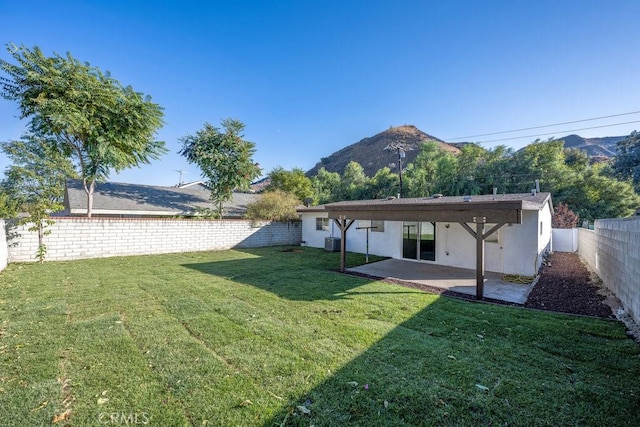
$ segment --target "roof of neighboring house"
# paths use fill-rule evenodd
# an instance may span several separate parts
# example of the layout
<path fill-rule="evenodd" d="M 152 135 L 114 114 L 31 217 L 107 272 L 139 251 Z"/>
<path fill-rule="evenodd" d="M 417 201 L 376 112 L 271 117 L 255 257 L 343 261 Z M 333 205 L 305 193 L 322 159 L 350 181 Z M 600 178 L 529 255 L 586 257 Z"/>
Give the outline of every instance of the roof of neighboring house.
<path fill-rule="evenodd" d="M 519 222 L 517 211 L 528 210 L 541 210 L 547 203 L 552 210 L 550 193 L 526 193 L 522 194 L 508 194 L 461 196 L 409 198 L 396 198 L 348 201 L 337 202 L 319 206 L 297 208 L 298 213 L 313 212 L 328 212 L 330 217 L 345 216 L 349 218 L 370 219 L 406 220 L 420 219 L 445 220 L 450 217 L 452 221 L 461 220 L 469 220 L 476 217 L 485 217 L 489 220 L 497 220 L 509 222 Z"/>
<path fill-rule="evenodd" d="M 96 184 L 93 199 L 93 215 L 161 216 L 191 215 L 195 213 L 196 208 L 216 208 L 210 199 L 210 189 L 202 182 L 195 182 L 182 185 L 178 187 L 164 187 L 125 183 L 107 182 Z M 65 214 L 76 215 L 86 215 L 87 209 L 87 197 L 81 180 L 67 180 L 65 196 Z M 242 193 L 234 193 L 232 199 L 224 204 L 224 217 L 242 217 L 246 212 L 247 205 L 256 201 L 261 195 Z"/>

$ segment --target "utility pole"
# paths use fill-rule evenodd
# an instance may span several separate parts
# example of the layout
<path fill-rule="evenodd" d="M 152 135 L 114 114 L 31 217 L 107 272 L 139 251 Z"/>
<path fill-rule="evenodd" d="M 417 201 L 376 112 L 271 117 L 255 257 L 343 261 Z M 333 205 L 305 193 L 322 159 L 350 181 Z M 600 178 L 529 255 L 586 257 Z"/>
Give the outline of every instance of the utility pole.
<path fill-rule="evenodd" d="M 403 172 L 402 163 L 406 156 L 406 151 L 410 151 L 412 149 L 409 147 L 405 147 L 402 143 L 398 143 L 394 142 L 385 147 L 385 150 L 393 150 L 397 151 L 398 159 L 398 163 L 399 187 L 398 198 L 402 198 L 403 188 Z"/>
<path fill-rule="evenodd" d="M 402 161 L 405 157 L 405 151 L 404 149 L 401 145 L 397 147 L 399 164 L 399 193 L 398 198 L 402 198 L 403 185 L 402 168 Z"/>

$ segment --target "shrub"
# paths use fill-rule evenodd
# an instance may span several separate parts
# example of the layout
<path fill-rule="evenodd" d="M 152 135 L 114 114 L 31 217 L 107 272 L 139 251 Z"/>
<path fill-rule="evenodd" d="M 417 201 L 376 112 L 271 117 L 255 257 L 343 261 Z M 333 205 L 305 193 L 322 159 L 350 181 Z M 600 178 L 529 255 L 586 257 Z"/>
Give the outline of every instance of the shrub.
<path fill-rule="evenodd" d="M 295 195 L 278 190 L 264 193 L 260 199 L 247 207 L 246 218 L 253 220 L 266 220 L 282 222 L 296 221 L 300 220 L 295 208 L 301 204 L 300 200 Z"/>

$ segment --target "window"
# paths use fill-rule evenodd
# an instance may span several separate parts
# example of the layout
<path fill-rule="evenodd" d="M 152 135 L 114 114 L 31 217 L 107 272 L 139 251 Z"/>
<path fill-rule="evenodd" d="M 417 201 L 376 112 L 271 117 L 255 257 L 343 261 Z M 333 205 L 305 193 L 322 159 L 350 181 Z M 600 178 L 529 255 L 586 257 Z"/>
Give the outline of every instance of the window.
<path fill-rule="evenodd" d="M 542 237 L 543 233 L 543 223 L 544 222 L 540 221 L 540 228 L 539 226 L 540 230 L 539 233 Z"/>
<path fill-rule="evenodd" d="M 374 232 L 384 232 L 384 221 L 380 220 L 372 220 L 371 223 L 371 231 Z"/>
<path fill-rule="evenodd" d="M 317 219 L 316 217 L 316 231 L 329 231 L 329 218 L 322 218 L 318 217 Z"/>

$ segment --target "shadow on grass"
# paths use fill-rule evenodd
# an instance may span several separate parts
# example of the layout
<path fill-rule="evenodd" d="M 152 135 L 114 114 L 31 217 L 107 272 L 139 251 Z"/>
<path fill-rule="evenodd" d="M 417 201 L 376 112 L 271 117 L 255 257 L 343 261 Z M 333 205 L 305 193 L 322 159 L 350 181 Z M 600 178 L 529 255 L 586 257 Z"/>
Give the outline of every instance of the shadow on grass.
<path fill-rule="evenodd" d="M 417 425 L 640 425 L 640 351 L 624 336 L 624 329 L 607 322 L 537 313 L 506 307 L 498 307 L 435 296 L 433 302 L 388 332 L 362 353 L 319 380 L 304 393 L 288 399 L 263 426 L 354 425 L 400 426 Z M 184 265 L 200 272 L 228 278 L 272 293 L 288 300 L 302 301 L 337 300 L 357 297 L 366 293 L 354 290 L 366 283 L 363 278 L 346 276 L 335 272 L 339 259 L 337 254 L 290 248 L 277 253 L 260 249 L 242 250 L 248 258 Z M 372 306 L 363 319 L 354 319 L 352 328 L 376 328 L 381 325 L 395 324 L 395 314 Z M 349 254 L 348 265 L 363 263 L 357 254 Z"/>
<path fill-rule="evenodd" d="M 361 277 L 344 275 L 336 271 L 339 264 L 339 253 L 322 252 L 312 248 L 284 247 L 274 256 L 272 248 L 265 257 L 265 249 L 240 249 L 234 251 L 248 254 L 248 258 L 191 264 L 183 264 L 183 266 L 200 272 L 222 277 L 268 291 L 282 298 L 299 301 L 334 300 L 349 298 L 354 288 L 360 287 L 368 280 Z M 348 266 L 360 265 L 365 263 L 364 255 L 349 253 L 347 259 Z M 405 293 L 417 293 L 408 289 Z M 369 293 L 358 291 L 358 295 Z"/>
<path fill-rule="evenodd" d="M 295 426 L 364 425 L 370 426 L 477 425 L 640 425 L 640 351 L 622 334 L 613 337 L 606 322 L 595 325 L 603 331 L 594 332 L 590 320 L 574 319 L 564 322 L 561 318 L 542 315 L 540 319 L 529 319 L 522 309 L 498 307 L 496 311 L 480 304 L 439 297 L 427 307 L 395 328 L 376 343 L 304 394 L 286 405 L 263 426 Z M 385 313 L 369 313 L 370 321 L 385 321 Z"/>

